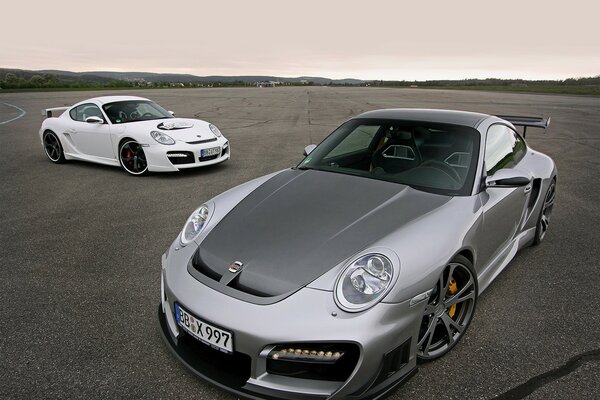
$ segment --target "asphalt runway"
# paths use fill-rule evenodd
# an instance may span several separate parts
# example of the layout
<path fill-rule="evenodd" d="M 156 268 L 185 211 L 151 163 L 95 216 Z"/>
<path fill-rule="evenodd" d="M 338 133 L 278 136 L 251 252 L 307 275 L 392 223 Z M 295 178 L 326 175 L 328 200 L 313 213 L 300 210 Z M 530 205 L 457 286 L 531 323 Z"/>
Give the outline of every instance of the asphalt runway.
<path fill-rule="evenodd" d="M 234 399 L 231 395 L 200 381 L 173 357 L 160 338 L 156 315 L 159 298 L 160 256 L 178 233 L 190 212 L 203 202 L 229 188 L 253 178 L 297 164 L 306 144 L 317 143 L 346 118 L 367 110 L 394 107 L 446 108 L 499 114 L 550 115 L 553 119 L 547 134 L 531 129 L 526 139 L 531 146 L 552 156 L 558 165 L 558 194 L 550 230 L 543 245 L 523 250 L 480 298 L 473 322 L 462 342 L 443 359 L 420 365 L 419 373 L 392 395 L 391 399 L 518 399 L 596 399 L 600 390 L 600 272 L 599 249 L 600 97 L 585 97 L 407 89 L 297 87 L 268 89 L 247 88 L 134 91 L 135 95 L 147 96 L 183 117 L 196 117 L 214 122 L 231 142 L 232 158 L 224 164 L 188 172 L 132 177 L 117 168 L 79 162 L 54 165 L 45 157 L 38 135 L 42 108 L 65 106 L 98 95 L 114 94 L 107 91 L 0 94 L 0 398 L 171 398 Z"/>

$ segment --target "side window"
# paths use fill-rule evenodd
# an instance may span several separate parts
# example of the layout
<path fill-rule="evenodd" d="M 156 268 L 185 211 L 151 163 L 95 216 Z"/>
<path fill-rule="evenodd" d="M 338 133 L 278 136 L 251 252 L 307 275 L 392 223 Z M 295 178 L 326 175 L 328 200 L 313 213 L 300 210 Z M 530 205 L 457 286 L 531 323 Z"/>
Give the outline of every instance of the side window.
<path fill-rule="evenodd" d="M 83 104 L 71 110 L 70 113 L 71 118 L 77 121 L 81 122 L 85 122 L 86 118 L 93 116 L 99 117 L 103 119 L 104 118 L 100 110 L 96 105 L 92 104 Z"/>
<path fill-rule="evenodd" d="M 356 128 L 337 145 L 325 158 L 333 157 L 358 151 L 362 151 L 368 149 L 375 135 L 381 126 L 378 125 L 361 125 Z"/>
<path fill-rule="evenodd" d="M 504 125 L 497 124 L 490 127 L 487 134 L 485 150 L 485 163 L 487 175 L 490 176 L 500 169 L 513 167 L 521 160 L 525 153 L 526 149 L 525 143 L 516 132 Z"/>

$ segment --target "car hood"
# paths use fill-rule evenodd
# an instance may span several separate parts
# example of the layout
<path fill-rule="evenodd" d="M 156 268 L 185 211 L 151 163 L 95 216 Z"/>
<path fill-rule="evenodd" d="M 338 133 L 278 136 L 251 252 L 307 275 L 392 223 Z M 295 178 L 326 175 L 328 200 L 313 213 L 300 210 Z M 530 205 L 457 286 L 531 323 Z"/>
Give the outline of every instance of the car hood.
<path fill-rule="evenodd" d="M 168 135 L 177 141 L 192 142 L 217 139 L 209 127 L 209 122 L 196 119 L 173 118 L 168 119 L 152 120 L 132 122 L 119 125 L 126 132 L 139 132 L 148 134 L 152 131 L 159 131 Z"/>
<path fill-rule="evenodd" d="M 265 297 L 277 296 L 292 292 L 308 284 L 346 259 L 408 223 L 446 203 L 451 197 L 422 192 L 404 185 L 337 173 L 309 170 L 289 169 L 278 174 L 254 190 L 217 223 L 200 244 L 193 261 L 198 270 L 223 284 L 253 295 Z M 243 264 L 241 271 L 235 274 L 229 271 L 230 265 L 237 261 Z"/>

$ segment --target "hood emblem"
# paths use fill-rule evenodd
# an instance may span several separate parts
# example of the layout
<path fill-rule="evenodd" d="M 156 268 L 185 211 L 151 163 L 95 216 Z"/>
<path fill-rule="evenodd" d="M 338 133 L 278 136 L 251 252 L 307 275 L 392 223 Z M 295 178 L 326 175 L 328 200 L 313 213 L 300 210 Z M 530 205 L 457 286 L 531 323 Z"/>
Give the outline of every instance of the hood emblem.
<path fill-rule="evenodd" d="M 228 269 L 230 273 L 235 273 L 239 272 L 242 268 L 243 267 L 243 263 L 239 261 L 236 261 L 230 265 Z"/>

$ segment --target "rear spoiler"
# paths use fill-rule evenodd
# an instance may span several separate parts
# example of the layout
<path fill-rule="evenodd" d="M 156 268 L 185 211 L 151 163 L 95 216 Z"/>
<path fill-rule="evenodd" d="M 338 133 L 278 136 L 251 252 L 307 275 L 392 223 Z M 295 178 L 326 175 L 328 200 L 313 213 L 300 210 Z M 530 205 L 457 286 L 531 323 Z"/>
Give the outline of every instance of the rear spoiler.
<path fill-rule="evenodd" d="M 69 109 L 71 107 L 69 106 L 67 107 L 62 107 L 43 109 L 41 112 L 42 116 L 49 118 L 53 116 L 53 112 L 63 112 Z"/>
<path fill-rule="evenodd" d="M 547 129 L 550 123 L 550 117 L 546 118 L 538 117 L 514 116 L 506 116 L 498 115 L 497 117 L 505 120 L 511 123 L 516 126 L 523 126 L 523 135 L 525 138 L 527 127 L 531 127 L 538 128 Z"/>

